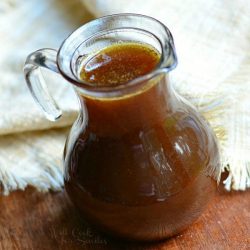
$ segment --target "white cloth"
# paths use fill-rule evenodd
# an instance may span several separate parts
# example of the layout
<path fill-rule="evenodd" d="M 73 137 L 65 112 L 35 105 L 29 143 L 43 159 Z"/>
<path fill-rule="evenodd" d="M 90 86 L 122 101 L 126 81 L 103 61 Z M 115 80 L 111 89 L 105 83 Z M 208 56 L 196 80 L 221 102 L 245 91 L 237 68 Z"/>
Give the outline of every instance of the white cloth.
<path fill-rule="evenodd" d="M 222 172 L 226 167 L 229 171 L 229 176 L 225 182 L 226 189 L 244 190 L 250 186 L 250 83 L 250 1 L 242 0 L 233 1 L 221 0 L 150 0 L 135 0 L 131 1 L 123 0 L 81 0 L 95 16 L 126 12 L 138 13 L 152 16 L 166 24 L 172 32 L 175 41 L 179 65 L 170 75 L 177 91 L 188 98 L 208 119 L 220 140 L 222 161 Z"/>
<path fill-rule="evenodd" d="M 250 68 L 250 2 L 242 0 L 235 1 L 217 0 L 189 0 L 185 1 L 155 0 L 142 1 L 138 0 L 129 1 L 121 0 L 81 0 L 96 16 L 118 12 L 132 12 L 148 14 L 164 22 L 170 29 L 174 35 L 179 61 L 178 68 L 172 72 L 171 77 L 176 88 L 180 93 L 187 97 L 201 110 L 211 123 L 221 142 L 223 161 L 224 165 L 230 164 L 229 168 L 230 174 L 225 187 L 244 190 L 250 183 L 250 116 L 249 112 Z M 0 183 L 3 193 L 8 194 L 10 190 L 23 189 L 28 185 L 32 185 L 42 191 L 52 190 L 60 190 L 63 184 L 61 159 L 65 139 L 68 132 L 68 126 L 72 124 L 77 114 L 77 106 L 76 99 L 69 85 L 59 76 L 45 71 L 46 78 L 52 94 L 63 111 L 63 118 L 55 123 L 47 121 L 43 114 L 36 105 L 29 92 L 24 81 L 22 69 L 26 56 L 34 50 L 45 47 L 58 48 L 68 34 L 91 18 L 79 0 L 46 0 L 42 1 L 36 0 L 19 1 L 15 0 L 0 0 L 0 72 L 1 76 L 0 83 Z"/>
<path fill-rule="evenodd" d="M 69 84 L 58 75 L 48 71 L 44 71 L 47 82 L 52 94 L 55 98 L 63 112 L 63 117 L 58 122 L 54 123 L 47 120 L 42 112 L 37 106 L 30 94 L 25 82 L 23 74 L 23 65 L 28 54 L 38 49 L 46 47 L 53 48 L 58 48 L 64 39 L 75 29 L 91 18 L 85 10 L 81 3 L 77 0 L 65 0 L 61 1 L 51 0 L 42 1 L 36 0 L 27 0 L 23 1 L 13 0 L 1 0 L 0 5 L 0 77 L 0 193 L 8 194 L 10 190 L 23 189 L 29 184 L 43 191 L 50 189 L 57 190 L 61 189 L 63 182 L 62 174 L 63 174 L 61 161 L 65 139 L 69 129 L 44 130 L 52 128 L 70 126 L 76 118 L 78 106 L 75 96 Z"/>

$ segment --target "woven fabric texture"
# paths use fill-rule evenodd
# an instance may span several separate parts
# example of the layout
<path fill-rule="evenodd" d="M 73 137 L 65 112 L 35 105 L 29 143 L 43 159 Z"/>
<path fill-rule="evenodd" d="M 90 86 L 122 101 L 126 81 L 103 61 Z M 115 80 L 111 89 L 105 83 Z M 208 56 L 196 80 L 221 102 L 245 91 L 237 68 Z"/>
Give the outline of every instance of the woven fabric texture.
<path fill-rule="evenodd" d="M 48 121 L 33 100 L 26 86 L 22 70 L 26 56 L 34 50 L 46 47 L 53 48 L 58 48 L 64 39 L 75 29 L 92 18 L 88 11 L 97 17 L 108 14 L 123 12 L 132 12 L 145 14 L 155 17 L 167 25 L 174 36 L 179 63 L 178 67 L 169 75 L 176 90 L 188 99 L 201 111 L 211 124 L 219 139 L 221 148 L 222 163 L 221 172 L 226 168 L 230 171 L 229 176 L 225 182 L 226 189 L 244 190 L 250 186 L 250 104 L 249 96 L 250 80 L 250 2 L 242 0 L 235 1 L 217 0 L 189 0 L 185 1 L 155 0 L 142 1 L 108 0 L 65 0 L 61 1 L 53 0 L 40 1 L 36 0 L 19 1 L 15 0 L 0 0 L 0 32 L 1 36 L 0 47 L 0 69 L 1 73 L 0 90 L 0 183 L 2 193 L 7 194 L 12 190 L 24 189 L 27 185 L 31 185 L 42 191 L 53 190 L 60 190 L 63 185 L 63 171 L 61 161 L 64 143 L 70 126 L 76 118 L 78 107 L 76 98 L 69 84 L 58 75 L 45 71 L 43 72 L 51 92 L 58 103 L 63 112 L 63 118 L 55 123 Z"/>

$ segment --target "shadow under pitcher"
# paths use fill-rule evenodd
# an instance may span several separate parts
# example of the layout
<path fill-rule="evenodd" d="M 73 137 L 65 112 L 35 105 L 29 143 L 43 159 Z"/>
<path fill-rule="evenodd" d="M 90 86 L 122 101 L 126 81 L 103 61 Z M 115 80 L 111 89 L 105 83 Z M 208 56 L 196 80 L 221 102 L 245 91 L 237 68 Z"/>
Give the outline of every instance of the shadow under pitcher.
<path fill-rule="evenodd" d="M 116 14 L 94 20 L 80 27 L 65 40 L 58 51 L 51 49 L 42 49 L 28 55 L 24 69 L 25 78 L 32 95 L 50 120 L 57 120 L 61 115 L 61 111 L 50 95 L 40 72 L 40 66 L 58 73 L 72 84 L 81 105 L 79 115 L 73 126 L 67 139 L 64 154 L 64 174 L 65 188 L 71 200 L 79 210 L 83 218 L 99 230 L 109 235 L 129 240 L 150 241 L 163 239 L 179 233 L 199 217 L 216 191 L 216 182 L 220 162 L 216 138 L 207 121 L 183 98 L 175 92 L 168 78 L 169 72 L 177 66 L 177 60 L 172 35 L 165 25 L 151 17 L 134 14 Z M 107 67 L 113 59 L 102 51 L 113 46 L 121 46 L 125 44 L 147 46 L 159 54 L 159 60 L 154 68 L 125 82 L 101 84 L 90 82 L 92 78 L 82 79 L 82 67 L 92 62 L 85 72 L 98 69 L 100 74 L 103 66 Z M 102 76 L 130 64 L 131 71 L 125 72 L 128 77 L 139 65 L 123 62 L 121 58 L 129 54 L 120 52 L 117 60 L 122 62 L 113 64 L 114 68 L 103 71 Z M 139 60 L 140 53 L 134 53 L 129 60 Z"/>

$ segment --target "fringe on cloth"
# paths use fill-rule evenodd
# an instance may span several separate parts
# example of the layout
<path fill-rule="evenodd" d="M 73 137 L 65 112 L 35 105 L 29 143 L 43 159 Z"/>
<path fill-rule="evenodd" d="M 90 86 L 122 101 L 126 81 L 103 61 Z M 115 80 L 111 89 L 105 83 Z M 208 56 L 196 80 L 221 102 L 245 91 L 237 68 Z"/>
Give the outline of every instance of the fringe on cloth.
<path fill-rule="evenodd" d="M 250 60 L 238 73 L 238 77 L 234 77 L 234 79 L 227 82 L 215 91 L 202 96 L 193 94 L 192 96 L 186 96 L 183 94 L 203 115 L 209 122 L 213 129 L 219 141 L 221 161 L 221 168 L 218 177 L 219 182 L 221 174 L 226 171 L 230 174 L 223 182 L 226 190 L 230 191 L 231 189 L 243 191 L 250 187 L 250 101 L 249 97 L 250 89 L 250 81 L 249 77 L 250 67 Z M 244 82 L 243 86 L 238 85 L 240 82 Z M 180 88 L 179 92 L 183 92 Z"/>

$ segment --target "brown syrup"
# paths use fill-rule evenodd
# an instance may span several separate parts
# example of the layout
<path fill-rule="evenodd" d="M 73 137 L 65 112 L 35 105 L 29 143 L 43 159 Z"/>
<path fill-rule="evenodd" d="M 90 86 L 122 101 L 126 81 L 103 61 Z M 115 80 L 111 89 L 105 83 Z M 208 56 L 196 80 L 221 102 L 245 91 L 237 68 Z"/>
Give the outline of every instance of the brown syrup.
<path fill-rule="evenodd" d="M 65 161 L 65 187 L 71 199 L 79 209 L 86 220 L 99 229 L 106 233 L 129 239 L 144 240 L 156 240 L 166 238 L 179 232 L 188 226 L 201 214 L 210 198 L 214 195 L 216 188 L 215 182 L 208 173 L 219 164 L 218 148 L 210 128 L 197 112 L 177 99 L 169 85 L 168 78 L 161 77 L 154 85 L 142 92 L 122 98 L 100 99 L 83 96 L 79 99 L 87 112 L 83 120 L 80 119 L 71 132 L 65 151 L 66 156 Z M 82 68 L 81 75 L 82 79 L 94 85 L 110 86 L 123 84 L 137 77 L 148 73 L 156 68 L 160 57 L 157 51 L 146 45 L 125 43 L 111 46 L 94 55 Z"/>
<path fill-rule="evenodd" d="M 144 45 L 136 43 L 118 43 L 102 50 L 98 53 L 90 58 L 83 66 L 80 75 L 81 79 L 92 84 L 105 86 L 106 85 L 119 85 L 130 81 L 138 77 L 146 74 L 153 70 L 159 62 L 160 54 L 152 47 L 148 45 Z"/>

